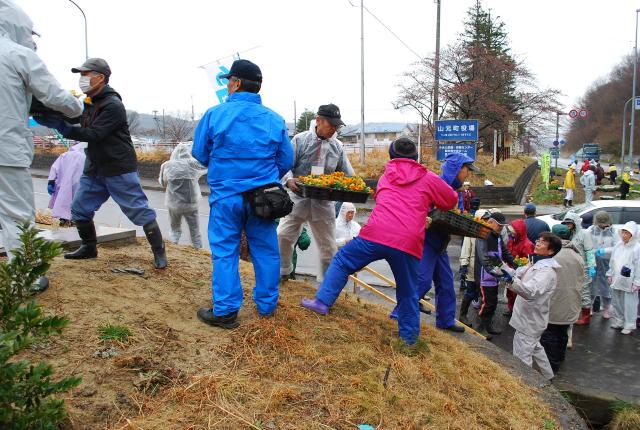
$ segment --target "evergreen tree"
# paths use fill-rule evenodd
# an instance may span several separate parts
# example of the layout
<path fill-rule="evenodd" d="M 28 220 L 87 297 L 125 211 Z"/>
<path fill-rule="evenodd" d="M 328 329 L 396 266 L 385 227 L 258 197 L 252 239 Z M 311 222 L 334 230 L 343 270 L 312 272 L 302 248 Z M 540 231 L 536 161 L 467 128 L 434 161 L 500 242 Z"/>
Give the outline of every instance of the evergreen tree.
<path fill-rule="evenodd" d="M 296 123 L 296 133 L 301 133 L 299 132 L 307 131 L 312 120 L 316 119 L 316 115 L 313 111 L 305 110 L 299 117 Z"/>

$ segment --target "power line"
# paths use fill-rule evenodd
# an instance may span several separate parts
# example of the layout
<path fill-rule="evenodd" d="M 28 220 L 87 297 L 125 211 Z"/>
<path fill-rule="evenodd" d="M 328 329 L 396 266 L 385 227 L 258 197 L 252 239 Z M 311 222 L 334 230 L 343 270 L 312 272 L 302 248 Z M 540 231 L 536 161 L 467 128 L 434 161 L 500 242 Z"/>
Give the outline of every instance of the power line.
<path fill-rule="evenodd" d="M 424 58 L 413 49 L 403 40 L 388 26 L 379 18 L 365 6 L 363 6 L 364 10 L 365 10 L 375 19 L 392 35 L 404 46 L 420 60 Z M 347 0 L 352 7 L 359 7 L 353 4 L 351 0 Z"/>

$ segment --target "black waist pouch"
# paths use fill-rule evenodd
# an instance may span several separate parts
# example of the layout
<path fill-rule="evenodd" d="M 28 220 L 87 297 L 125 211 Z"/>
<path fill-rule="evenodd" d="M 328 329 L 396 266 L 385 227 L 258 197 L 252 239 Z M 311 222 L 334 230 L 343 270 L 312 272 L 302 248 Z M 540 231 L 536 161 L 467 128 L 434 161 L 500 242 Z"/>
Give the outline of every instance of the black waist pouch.
<path fill-rule="evenodd" d="M 288 215 L 293 210 L 293 204 L 286 190 L 279 184 L 270 184 L 243 193 L 244 199 L 251 207 L 255 216 L 264 219 L 274 220 Z"/>

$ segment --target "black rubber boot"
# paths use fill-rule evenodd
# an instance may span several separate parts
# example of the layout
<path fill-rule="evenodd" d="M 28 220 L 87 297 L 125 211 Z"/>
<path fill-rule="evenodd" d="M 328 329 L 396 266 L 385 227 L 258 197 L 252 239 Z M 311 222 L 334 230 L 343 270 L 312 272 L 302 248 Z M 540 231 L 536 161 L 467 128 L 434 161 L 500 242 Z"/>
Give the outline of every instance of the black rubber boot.
<path fill-rule="evenodd" d="M 479 321 L 479 323 L 477 328 L 477 332 L 484 336 L 488 341 L 492 340 L 493 336 L 486 330 L 484 322 L 482 318 L 480 316 Z"/>
<path fill-rule="evenodd" d="M 503 332 L 502 331 L 494 327 L 492 318 L 488 318 L 484 317 L 482 320 L 485 331 L 491 335 L 499 335 Z"/>
<path fill-rule="evenodd" d="M 81 240 L 81 246 L 75 251 L 64 255 L 64 259 L 88 259 L 97 258 L 97 240 L 95 226 L 92 221 L 76 221 L 76 227 Z"/>
<path fill-rule="evenodd" d="M 461 302 L 460 309 L 459 317 L 459 321 L 469 327 L 473 327 L 472 323 L 467 319 L 468 310 L 471 303 L 471 299 L 466 297 L 463 297 Z"/>
<path fill-rule="evenodd" d="M 568 201 L 569 200 L 565 199 L 563 201 L 563 207 L 566 207 L 564 208 L 568 207 Z"/>
<path fill-rule="evenodd" d="M 155 219 L 154 221 L 150 222 L 143 226 L 143 229 L 150 245 L 154 256 L 154 267 L 157 269 L 162 269 L 167 267 L 167 259 L 165 249 L 165 247 L 160 229 Z"/>
<path fill-rule="evenodd" d="M 569 207 L 573 207 L 573 205 L 572 200 L 568 200 L 568 203 Z"/>

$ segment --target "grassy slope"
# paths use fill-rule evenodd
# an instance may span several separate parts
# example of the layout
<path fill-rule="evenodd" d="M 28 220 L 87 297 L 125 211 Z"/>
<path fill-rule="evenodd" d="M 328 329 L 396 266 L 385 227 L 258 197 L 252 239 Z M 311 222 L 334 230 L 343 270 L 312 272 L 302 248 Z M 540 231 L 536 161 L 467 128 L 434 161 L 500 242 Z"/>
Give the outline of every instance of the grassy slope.
<path fill-rule="evenodd" d="M 480 174 L 471 174 L 469 179 L 473 186 L 482 186 L 485 179 L 489 179 L 496 185 L 512 185 L 527 166 L 531 164 L 534 160 L 529 157 L 524 157 L 512 158 L 502 162 L 497 166 L 493 168 L 492 157 L 484 154 L 479 154 L 476 163 L 481 170 Z M 357 153 L 349 155 L 350 160 L 357 174 L 366 178 L 377 178 L 381 176 L 384 170 L 384 166 L 389 159 L 387 151 L 374 151 L 366 154 L 365 164 L 361 165 Z M 431 170 L 440 173 L 441 162 L 437 161 L 432 154 L 423 154 L 422 160 L 424 165 Z"/>
<path fill-rule="evenodd" d="M 489 359 L 449 335 L 425 326 L 422 335 L 430 347 L 407 353 L 396 342 L 396 324 L 387 317 L 387 310 L 350 296 L 340 298 L 328 317 L 321 317 L 298 306 L 301 297 L 314 294 L 311 285 L 293 281 L 281 289 L 281 300 L 274 318 L 259 319 L 250 298 L 253 279 L 251 265 L 241 262 L 241 274 L 247 299 L 240 313 L 241 327 L 229 332 L 203 325 L 195 317 L 196 308 L 209 304 L 210 256 L 207 252 L 169 245 L 170 267 L 164 271 L 152 270 L 149 248 L 143 244 L 114 248 L 101 246 L 99 259 L 79 262 L 57 258 L 49 274 L 52 287 L 37 298 L 47 309 L 67 316 L 72 322 L 62 336 L 29 354 L 53 362 L 58 375 L 80 375 L 84 384 L 67 398 L 71 429 L 117 428 L 144 429 L 322 429 L 353 429 L 358 423 L 369 423 L 380 429 L 515 429 L 554 428 L 552 415 L 536 396 L 536 392 Z M 132 336 L 128 342 L 100 341 L 98 328 L 110 323 L 131 330 Z M 114 267 L 138 267 L 147 270 L 147 278 L 110 272 Z M 95 358 L 99 352 L 118 354 L 108 358 Z"/>

